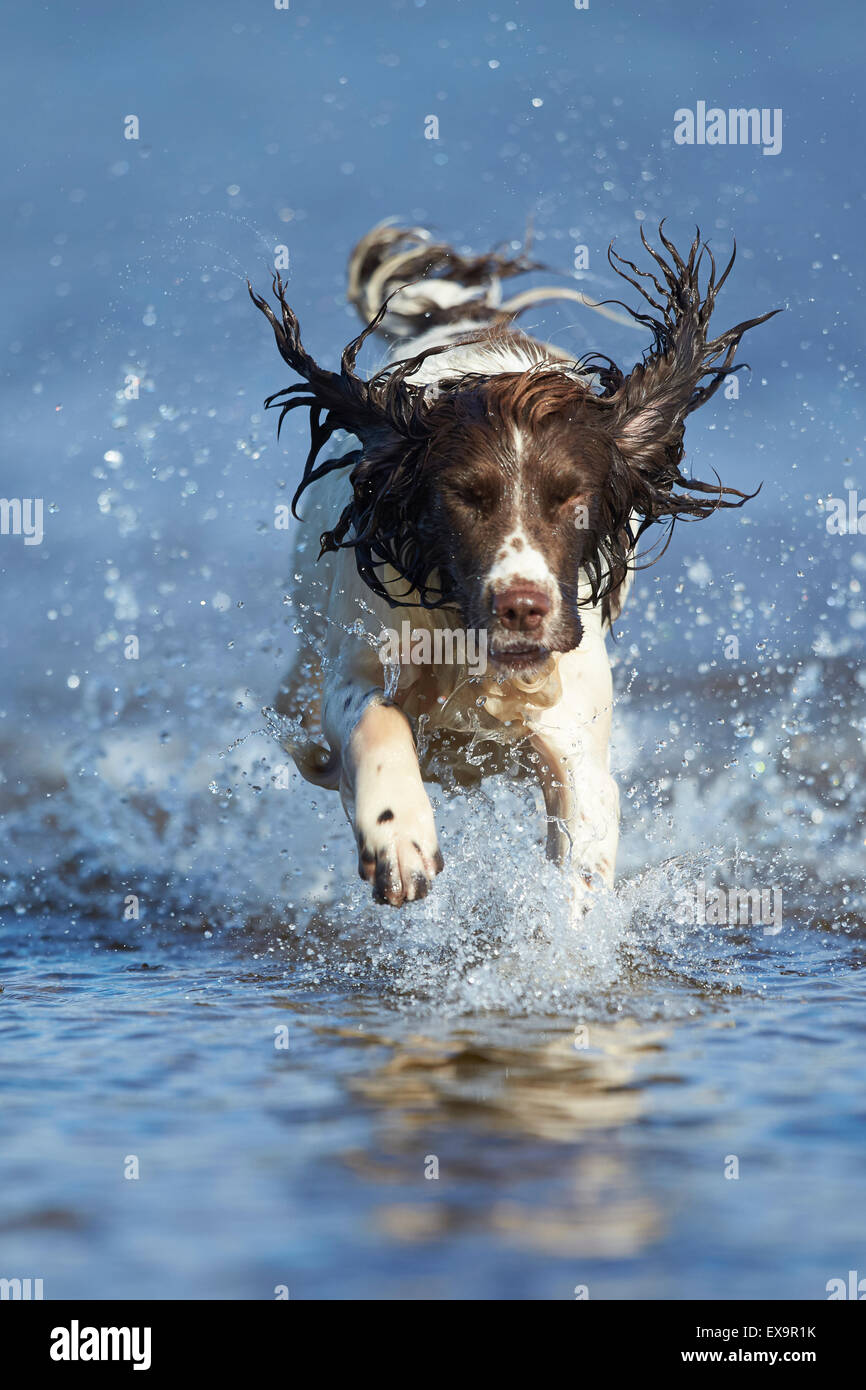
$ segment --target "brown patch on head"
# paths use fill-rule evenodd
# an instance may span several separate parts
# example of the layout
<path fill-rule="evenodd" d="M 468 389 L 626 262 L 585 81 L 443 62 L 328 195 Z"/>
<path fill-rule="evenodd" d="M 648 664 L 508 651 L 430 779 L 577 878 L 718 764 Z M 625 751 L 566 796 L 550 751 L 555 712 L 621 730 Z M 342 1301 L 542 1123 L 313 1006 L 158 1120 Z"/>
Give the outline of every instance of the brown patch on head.
<path fill-rule="evenodd" d="M 430 413 L 431 436 L 423 463 L 429 474 L 429 512 L 441 540 L 432 550 L 447 550 L 446 566 L 466 625 L 487 628 L 495 644 L 499 622 L 488 575 L 498 561 L 519 587 L 524 562 L 529 583 L 538 572 L 537 562 L 527 554 L 532 550 L 543 555 L 549 575 L 544 624 L 534 624 L 538 647 L 566 652 L 578 645 L 582 634 L 576 602 L 579 571 L 597 555 L 599 532 L 605 518 L 603 501 L 614 460 L 612 438 L 606 433 L 604 408 L 580 376 L 569 371 L 532 369 L 522 373 L 505 373 L 486 379 L 472 379 L 441 392 Z M 574 499 L 584 502 L 590 523 L 582 528 L 574 526 Z"/>
<path fill-rule="evenodd" d="M 598 508 L 576 552 L 598 601 L 622 584 L 635 542 L 653 522 L 711 516 L 716 510 L 741 506 L 753 494 L 681 474 L 685 417 L 712 397 L 730 372 L 742 336 L 772 316 L 771 312 L 742 322 L 713 339 L 707 333 L 716 297 L 734 265 L 734 255 L 720 275 L 698 231 L 685 259 L 665 235 L 661 224 L 658 233 L 668 259 L 640 237 L 662 278 L 609 251 L 612 266 L 648 303 L 630 314 L 653 334 L 653 344 L 627 377 L 606 354 L 586 355 L 581 368 L 553 370 L 542 346 L 510 327 L 515 311 L 498 311 L 494 326 L 396 361 L 366 381 L 354 371 L 359 350 L 389 310 L 388 300 L 344 351 L 339 374 L 321 368 L 302 346 L 298 319 L 286 301 L 280 275 L 273 280 L 282 318 L 249 286 L 250 296 L 271 324 L 281 356 L 306 384 L 285 387 L 264 402 L 280 409 L 280 423 L 295 406 L 309 407 L 311 447 L 292 506 L 311 483 L 352 460 L 352 500 L 321 538 L 322 551 L 353 547 L 360 578 L 384 599 L 399 605 L 399 597 L 386 587 L 382 568 L 389 564 L 426 606 L 463 605 L 459 579 L 460 558 L 435 514 L 440 473 L 467 462 L 486 481 L 477 497 L 480 516 L 490 503 L 499 511 L 509 472 L 522 467 L 525 444 L 550 456 L 555 439 L 563 472 L 578 464 Z M 534 368 L 490 377 L 482 372 L 439 380 L 433 393 L 417 380 L 420 364 L 451 347 L 473 344 L 482 349 L 517 342 Z M 358 451 L 319 462 L 319 455 L 336 430 L 344 430 L 361 441 Z M 461 264 L 482 282 L 493 262 L 484 258 Z M 426 245 L 415 255 L 445 257 L 452 275 L 455 252 Z M 546 489 L 542 479 L 535 489 L 540 513 Z M 458 445 L 471 443 L 471 459 L 462 459 Z M 593 372 L 598 386 L 588 386 L 588 372 Z M 631 513 L 641 518 L 633 535 Z"/>

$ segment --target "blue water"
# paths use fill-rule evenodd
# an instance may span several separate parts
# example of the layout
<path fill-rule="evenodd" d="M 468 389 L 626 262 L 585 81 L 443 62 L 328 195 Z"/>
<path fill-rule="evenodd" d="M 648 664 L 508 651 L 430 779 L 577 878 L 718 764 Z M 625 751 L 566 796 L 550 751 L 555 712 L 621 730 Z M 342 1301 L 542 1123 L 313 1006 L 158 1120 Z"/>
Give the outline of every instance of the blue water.
<path fill-rule="evenodd" d="M 570 1298 L 580 1284 L 594 1297 L 824 1298 L 827 1280 L 866 1269 L 864 1048 L 864 537 L 828 533 L 824 498 L 866 494 L 862 392 L 863 22 L 843 3 L 748 5 L 510 3 L 495 11 L 464 3 L 243 6 L 217 4 L 8 8 L 0 134 L 5 143 L 0 495 L 45 498 L 43 544 L 0 535 L 0 986 L 0 1277 L 43 1278 L 46 1296 L 268 1298 L 283 1284 L 294 1298 Z M 742 511 L 682 529 L 658 568 L 639 578 L 616 648 L 616 766 L 625 808 L 619 886 L 576 936 L 563 917 L 557 872 L 543 860 L 540 812 L 532 790 L 503 781 L 469 797 L 435 796 L 447 868 L 430 899 L 398 915 L 367 902 L 335 796 L 273 781 L 280 758 L 262 719 L 295 644 L 287 537 L 271 521 L 300 474 L 304 428 L 294 417 L 278 446 L 260 400 L 287 380 L 243 282 L 266 288 L 276 245 L 289 248 L 288 286 L 310 349 L 331 366 L 356 325 L 344 301 L 346 256 L 356 238 L 387 214 L 418 222 L 475 251 L 534 230 L 536 255 L 569 278 L 576 244 L 589 247 L 588 293 L 621 293 L 603 257 L 610 238 L 629 257 L 664 215 L 679 242 L 699 223 L 721 254 L 736 234 L 740 258 L 718 308 L 719 327 L 782 305 L 786 312 L 748 336 L 739 400 L 716 399 L 688 423 L 695 473 L 762 493 Z M 674 145 L 674 110 L 697 103 L 783 109 L 783 150 Z M 777 888 L 784 904 L 782 931 L 683 925 L 673 903 L 697 884 Z M 550 305 L 523 322 L 576 354 L 599 348 L 627 365 L 644 340 L 573 305 Z M 126 634 L 139 636 L 140 660 L 123 659 Z M 139 117 L 140 140 L 123 139 L 126 116 Z M 423 138 L 428 115 L 439 116 L 440 140 Z"/>

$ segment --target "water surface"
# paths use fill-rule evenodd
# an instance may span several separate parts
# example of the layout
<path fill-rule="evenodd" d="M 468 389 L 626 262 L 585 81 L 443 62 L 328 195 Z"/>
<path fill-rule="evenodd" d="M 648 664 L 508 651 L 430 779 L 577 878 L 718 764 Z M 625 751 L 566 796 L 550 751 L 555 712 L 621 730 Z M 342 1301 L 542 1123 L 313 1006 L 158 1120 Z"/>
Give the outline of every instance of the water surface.
<path fill-rule="evenodd" d="M 866 1269 L 864 1043 L 864 540 L 826 531 L 826 498 L 865 489 L 862 396 L 862 183 L 849 154 L 862 146 L 862 39 L 843 4 L 714 7 L 510 4 L 499 13 L 460 3 L 247 7 L 226 3 L 121 8 L 91 0 L 74 11 L 17 6 L 10 15 L 2 129 L 7 145 L 1 492 L 46 500 L 44 543 L 0 537 L 0 902 L 0 1277 L 43 1278 L 46 1297 L 274 1298 L 518 1298 L 824 1298 L 827 1280 Z M 577 244 L 591 252 L 584 290 L 620 293 L 603 255 L 612 236 L 627 256 L 663 215 L 680 242 L 698 220 L 720 255 L 737 235 L 739 260 L 719 309 L 720 327 L 781 305 L 787 312 L 751 334 L 738 399 L 717 398 L 689 422 L 689 467 L 760 495 L 741 512 L 682 528 L 659 568 L 639 578 L 616 647 L 615 769 L 624 794 L 620 883 L 577 932 L 564 917 L 559 873 L 544 861 L 539 796 L 505 777 L 468 796 L 436 795 L 446 869 L 427 901 L 397 914 L 367 901 L 336 797 L 281 778 L 265 715 L 297 639 L 286 536 L 272 521 L 297 480 L 306 445 L 296 417 L 278 445 L 259 402 L 287 379 L 246 293 L 245 275 L 265 289 L 277 244 L 289 247 L 289 287 L 310 347 L 330 366 L 356 327 L 344 304 L 344 261 L 355 238 L 392 213 L 478 251 L 535 227 L 537 255 L 569 276 Z M 783 151 L 674 146 L 673 110 L 700 101 L 784 109 Z M 688 923 L 680 908 L 703 885 L 777 892 L 782 929 Z M 576 354 L 600 348 L 628 365 L 645 346 L 638 335 L 561 304 L 526 324 Z M 140 141 L 122 139 L 126 114 L 140 117 Z M 427 114 L 439 113 L 440 141 L 424 141 Z"/>

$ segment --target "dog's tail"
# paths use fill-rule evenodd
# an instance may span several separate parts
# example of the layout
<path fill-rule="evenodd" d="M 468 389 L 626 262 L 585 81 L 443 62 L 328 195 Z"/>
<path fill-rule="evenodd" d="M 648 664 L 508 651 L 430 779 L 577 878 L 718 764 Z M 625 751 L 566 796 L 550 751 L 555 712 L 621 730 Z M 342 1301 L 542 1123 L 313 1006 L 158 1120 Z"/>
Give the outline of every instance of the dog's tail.
<path fill-rule="evenodd" d="M 522 311 L 547 299 L 573 299 L 617 322 L 634 327 L 634 320 L 594 301 L 575 288 L 548 286 L 528 290 L 503 301 L 502 281 L 532 270 L 547 268 L 528 258 L 529 245 L 516 255 L 498 249 L 481 256 L 467 256 L 443 242 L 437 242 L 427 229 L 399 227 L 390 218 L 374 227 L 354 248 L 348 266 L 348 297 L 365 324 L 371 322 L 389 296 L 393 296 L 378 331 L 388 339 L 414 338 L 446 324 L 468 329 L 512 321 Z"/>

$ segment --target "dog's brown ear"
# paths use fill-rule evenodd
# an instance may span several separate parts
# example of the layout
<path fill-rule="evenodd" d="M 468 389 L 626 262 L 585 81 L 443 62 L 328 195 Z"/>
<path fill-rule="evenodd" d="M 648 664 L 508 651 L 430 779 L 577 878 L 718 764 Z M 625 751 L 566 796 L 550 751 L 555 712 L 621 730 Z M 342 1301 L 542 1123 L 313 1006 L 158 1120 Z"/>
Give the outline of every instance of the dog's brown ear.
<path fill-rule="evenodd" d="M 291 505 L 294 512 L 306 487 L 333 471 L 350 467 L 351 499 L 333 525 L 320 536 L 322 552 L 353 547 L 361 579 L 390 604 L 406 601 L 391 595 L 377 571 L 387 564 L 406 579 L 409 589 L 417 589 L 423 606 L 437 606 L 444 601 L 443 592 L 429 584 L 431 565 L 428 540 L 416 515 L 421 459 L 428 441 L 427 417 L 436 397 L 428 387 L 411 379 L 426 358 L 449 350 L 454 344 L 450 340 L 408 359 L 391 362 L 366 381 L 355 372 L 356 357 L 366 338 L 377 329 L 389 307 L 387 298 L 365 329 L 344 348 L 339 374 L 321 368 L 302 345 L 298 319 L 286 301 L 282 279 L 277 275 L 272 282 L 281 317 L 248 285 L 251 298 L 270 323 L 282 358 L 303 380 L 267 397 L 264 406 L 280 408 L 278 432 L 287 413 L 298 406 L 309 409 L 310 449 Z M 357 450 L 316 461 L 336 430 L 344 430 L 361 441 Z"/>
<path fill-rule="evenodd" d="M 658 232 L 670 261 L 650 246 L 641 228 L 641 241 L 659 268 L 664 284 L 653 273 L 641 270 L 609 249 L 609 262 L 621 277 L 638 290 L 654 313 L 629 310 L 635 319 L 652 330 L 654 339 L 651 350 L 607 399 L 608 425 L 619 451 L 636 478 L 638 505 L 644 492 L 646 502 L 654 504 L 655 516 L 680 514 L 691 509 L 696 515 L 706 515 L 717 506 L 738 506 L 752 494 L 683 478 L 680 474 L 685 418 L 713 395 L 731 369 L 740 340 L 748 330 L 770 319 L 779 309 L 740 323 L 714 339 L 709 337 L 709 323 L 717 297 L 735 262 L 736 248 L 718 280 L 715 261 L 707 245 L 702 245 L 699 229 L 685 261 L 664 234 L 662 222 Z M 675 498 L 670 491 L 675 484 L 684 484 L 702 493 L 716 493 L 715 505 L 704 499 L 692 499 L 698 506 L 690 508 L 682 494 Z M 711 265 L 705 288 L 701 290 L 700 273 L 705 254 Z M 653 293 L 623 268 L 651 284 Z"/>
<path fill-rule="evenodd" d="M 340 374 L 321 368 L 305 349 L 301 341 L 299 320 L 287 302 L 281 277 L 277 274 L 273 281 L 273 290 L 282 312 L 279 320 L 267 301 L 255 293 L 248 281 L 248 291 L 253 302 L 270 322 L 279 351 L 285 362 L 304 380 L 269 396 L 265 402 L 266 407 L 281 406 L 278 433 L 286 414 L 293 408 L 306 406 L 331 417 L 332 430 L 342 428 L 363 438 L 386 423 L 381 410 L 371 391 L 371 385 L 356 374 L 355 365 L 358 352 L 366 339 L 378 326 L 387 308 L 386 303 L 360 334 L 348 344 L 342 355 Z"/>
<path fill-rule="evenodd" d="M 311 444 L 303 474 L 292 504 L 293 512 L 305 487 L 336 468 L 342 468 L 360 457 L 360 452 L 316 465 L 317 457 L 334 432 L 341 429 L 359 438 L 362 448 L 387 448 L 402 436 L 411 436 L 418 416 L 424 406 L 424 388 L 403 381 L 387 369 L 366 381 L 355 372 L 356 357 L 366 338 L 376 330 L 388 309 L 387 299 L 367 326 L 343 349 L 340 373 L 321 368 L 302 345 L 298 318 L 287 303 L 281 276 L 275 275 L 272 288 L 281 310 L 279 319 L 265 299 L 255 293 L 247 281 L 251 300 L 270 322 L 282 358 L 303 380 L 266 397 L 265 408 L 279 408 L 278 437 L 285 417 L 294 408 L 305 407 L 309 410 Z"/>

